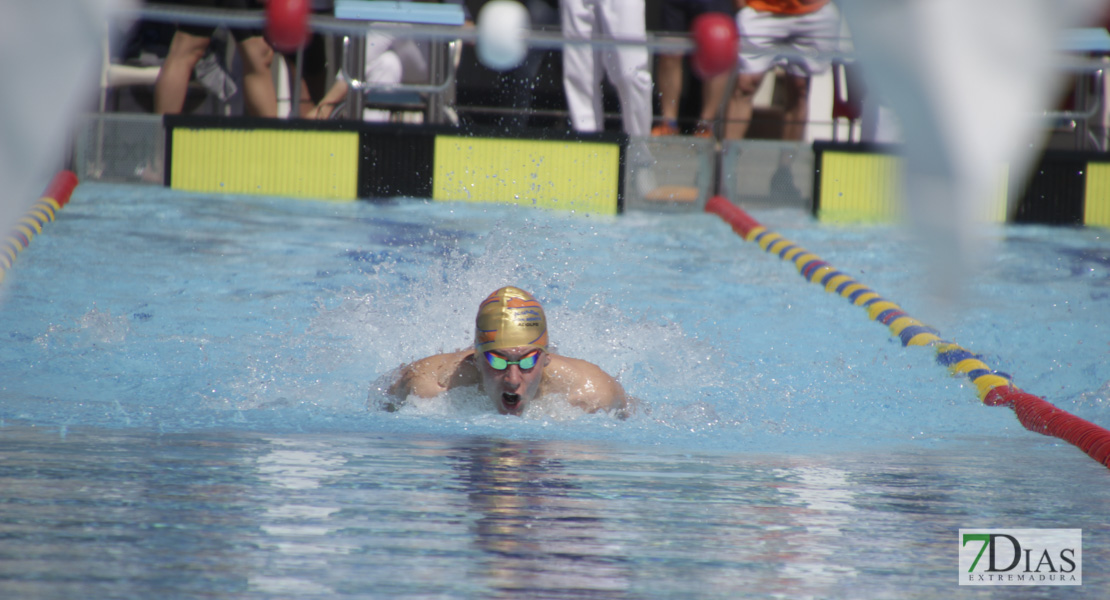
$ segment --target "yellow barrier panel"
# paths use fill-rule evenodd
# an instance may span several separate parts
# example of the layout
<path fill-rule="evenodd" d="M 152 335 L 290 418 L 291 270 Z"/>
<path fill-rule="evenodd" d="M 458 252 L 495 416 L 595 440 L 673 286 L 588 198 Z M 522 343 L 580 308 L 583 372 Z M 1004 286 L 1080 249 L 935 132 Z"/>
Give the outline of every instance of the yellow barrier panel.
<path fill-rule="evenodd" d="M 434 154 L 433 199 L 437 201 L 454 201 L 507 203 L 598 214 L 617 214 L 620 176 L 620 146 L 616 143 L 436 136 Z"/>
<path fill-rule="evenodd" d="M 1085 201 L 1084 210 L 1084 224 L 1093 225 L 1105 227 L 1110 227 L 1110 163 L 1088 163 L 1086 177 Z"/>
<path fill-rule="evenodd" d="M 187 191 L 270 195 L 333 200 L 355 200 L 357 196 L 359 138 L 356 132 L 208 128 L 196 129 L 179 127 L 172 130 L 171 188 Z"/>
<path fill-rule="evenodd" d="M 823 221 L 846 222 L 871 221 L 891 221 L 898 217 L 902 196 L 902 162 L 899 157 L 874 153 L 825 151 L 822 156 L 820 178 L 820 217 Z"/>
<path fill-rule="evenodd" d="M 821 154 L 818 207 L 818 217 L 824 222 L 889 222 L 901 218 L 903 202 L 903 169 L 901 156 L 876 152 L 823 150 Z M 984 213 L 975 217 L 982 223 L 1001 223 L 1007 220 L 1008 167 L 1004 165 L 997 171 L 996 192 L 992 202 L 983 208 Z"/>

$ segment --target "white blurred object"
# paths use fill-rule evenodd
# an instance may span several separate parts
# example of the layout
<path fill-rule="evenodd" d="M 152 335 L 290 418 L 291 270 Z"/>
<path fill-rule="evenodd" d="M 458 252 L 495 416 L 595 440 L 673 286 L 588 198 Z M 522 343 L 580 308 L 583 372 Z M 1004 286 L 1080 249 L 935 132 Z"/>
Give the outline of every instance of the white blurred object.
<path fill-rule="evenodd" d="M 980 224 L 996 197 L 1000 169 L 1007 165 L 1011 173 L 1025 174 L 1042 148 L 1045 124 L 1035 116 L 1055 104 L 1067 71 L 1060 69 L 1064 57 L 1057 51 L 1064 29 L 1083 26 L 1099 16 L 1100 0 L 839 0 L 869 85 L 896 114 L 905 145 L 906 215 L 919 231 L 934 259 L 935 290 L 946 296 L 957 289 L 964 275 L 981 264 L 984 241 Z"/>
<path fill-rule="evenodd" d="M 529 14 L 524 6 L 514 0 L 492 0 L 481 8 L 478 17 L 477 55 L 482 64 L 491 69 L 503 71 L 511 69 L 519 65 L 525 57 L 528 49 L 524 37 L 530 28 Z"/>
<path fill-rule="evenodd" d="M 109 15 L 137 4 L 132 0 L 36 0 L 0 4 L 0 127 L 0 233 L 6 233 L 43 191 L 53 175 L 62 165 L 68 135 L 80 107 L 95 105 L 102 57 L 102 41 L 108 30 Z"/>

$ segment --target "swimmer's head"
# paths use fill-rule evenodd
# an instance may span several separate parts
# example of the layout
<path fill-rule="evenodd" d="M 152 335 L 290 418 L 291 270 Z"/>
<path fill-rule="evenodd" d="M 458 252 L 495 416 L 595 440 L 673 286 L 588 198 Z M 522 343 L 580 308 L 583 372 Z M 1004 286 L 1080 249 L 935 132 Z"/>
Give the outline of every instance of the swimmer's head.
<path fill-rule="evenodd" d="M 548 338 L 545 314 L 541 305 L 528 292 L 512 286 L 506 286 L 493 292 L 480 304 L 476 319 L 475 342 L 475 350 L 480 353 L 501 349 L 525 347 L 537 348 L 547 352 Z"/>

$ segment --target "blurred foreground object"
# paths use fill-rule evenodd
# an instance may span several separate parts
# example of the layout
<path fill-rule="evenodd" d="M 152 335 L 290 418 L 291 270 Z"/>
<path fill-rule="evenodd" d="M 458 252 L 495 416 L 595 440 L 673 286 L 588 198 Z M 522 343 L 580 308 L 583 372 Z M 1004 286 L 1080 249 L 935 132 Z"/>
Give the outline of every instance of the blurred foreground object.
<path fill-rule="evenodd" d="M 1066 58 L 1059 49 L 1065 30 L 1097 21 L 1102 4 L 1096 0 L 982 0 L 967 2 L 960 0 L 842 0 L 838 2 L 850 30 L 868 86 L 898 117 L 905 145 L 906 216 L 932 257 L 933 288 L 943 299 L 955 296 L 965 275 L 980 266 L 986 237 L 980 223 L 997 190 L 996 185 L 1004 170 L 1024 176 L 1043 146 L 1045 127 L 1040 115 L 1059 98 L 1067 71 Z"/>
<path fill-rule="evenodd" d="M 0 90 L 0 184 L 0 231 L 8 231 L 35 199 L 61 165 L 69 132 L 80 108 L 95 98 L 102 54 L 102 43 L 108 32 L 108 24 L 112 13 L 136 7 L 132 0 L 37 0 L 33 2 L 7 2 L 0 5 L 0 72 L 5 76 Z"/>

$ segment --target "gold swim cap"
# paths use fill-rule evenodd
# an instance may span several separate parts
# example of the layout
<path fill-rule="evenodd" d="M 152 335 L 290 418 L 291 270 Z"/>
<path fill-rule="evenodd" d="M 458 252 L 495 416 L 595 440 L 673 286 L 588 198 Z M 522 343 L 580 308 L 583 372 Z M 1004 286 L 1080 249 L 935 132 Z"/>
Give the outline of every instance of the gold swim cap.
<path fill-rule="evenodd" d="M 476 317 L 475 348 L 478 353 L 499 349 L 521 347 L 532 347 L 547 351 L 548 339 L 545 314 L 541 305 L 528 292 L 512 286 L 506 286 L 493 292 L 481 303 Z"/>

